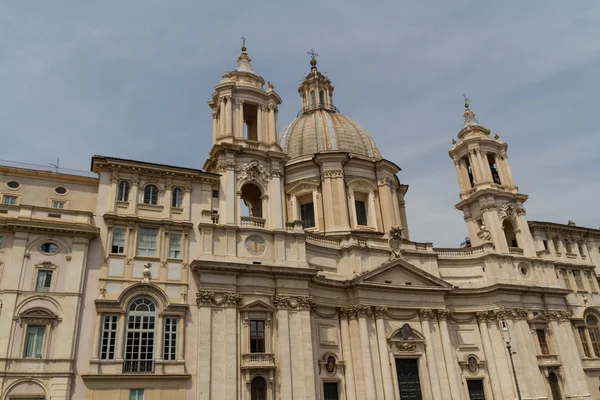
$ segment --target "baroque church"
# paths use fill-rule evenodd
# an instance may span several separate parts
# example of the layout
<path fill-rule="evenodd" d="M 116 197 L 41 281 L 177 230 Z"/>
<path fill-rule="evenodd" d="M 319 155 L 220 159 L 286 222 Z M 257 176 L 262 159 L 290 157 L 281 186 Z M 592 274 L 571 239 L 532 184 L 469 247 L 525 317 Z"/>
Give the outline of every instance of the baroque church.
<path fill-rule="evenodd" d="M 93 156 L 90 176 L 15 166 L 0 167 L 0 399 L 172 400 L 319 400 L 600 399 L 600 299 L 597 271 L 600 266 L 600 229 L 528 220 L 525 205 L 528 196 L 519 192 L 507 159 L 507 144 L 479 123 L 469 105 L 448 154 L 456 169 L 460 201 L 454 206 L 463 214 L 470 238 L 460 248 L 437 248 L 432 243 L 412 241 L 404 202 L 409 187 L 398 178 L 400 167 L 384 158 L 370 134 L 335 107 L 333 81 L 319 71 L 315 57 L 298 88 L 301 110 L 288 126 L 279 130 L 278 107 L 282 102 L 273 85 L 255 72 L 244 46 L 235 68 L 218 82 L 208 104 L 212 112 L 212 149 L 201 170 L 105 156 Z"/>

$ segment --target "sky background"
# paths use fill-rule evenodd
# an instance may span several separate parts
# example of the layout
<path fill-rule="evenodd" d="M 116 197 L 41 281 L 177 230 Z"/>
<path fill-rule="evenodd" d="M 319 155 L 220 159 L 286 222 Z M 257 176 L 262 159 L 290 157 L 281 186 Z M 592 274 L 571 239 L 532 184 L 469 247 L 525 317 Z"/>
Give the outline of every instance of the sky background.
<path fill-rule="evenodd" d="M 598 204 L 600 196 L 600 129 L 598 124 L 600 83 L 600 1 L 465 1 L 355 1 L 351 0 L 289 1 L 207 1 L 164 0 L 80 2 L 59 0 L 42 2 L 8 1 L 0 3 L 0 159 L 48 165 L 59 157 L 61 167 L 89 170 L 91 155 L 99 154 L 201 169 L 211 147 L 212 119 L 207 102 L 224 72 L 235 68 L 243 34 L 256 72 L 272 82 L 283 99 L 278 118 L 281 129 L 294 119 L 301 105 L 297 92 L 299 77 L 310 70 L 307 50 L 317 50 L 320 71 L 327 72 L 335 87 L 335 105 L 371 133 L 385 158 L 401 166 L 400 181 L 410 186 L 406 200 L 411 239 L 445 247 L 456 247 L 467 235 L 461 212 L 454 209 L 459 191 L 454 165 L 448 155 L 452 140 L 462 127 L 463 92 L 470 98 L 479 122 L 508 143 L 510 167 L 521 192 L 531 196 L 525 205 L 528 219 L 566 223 L 570 219 L 582 226 L 600 227 Z"/>

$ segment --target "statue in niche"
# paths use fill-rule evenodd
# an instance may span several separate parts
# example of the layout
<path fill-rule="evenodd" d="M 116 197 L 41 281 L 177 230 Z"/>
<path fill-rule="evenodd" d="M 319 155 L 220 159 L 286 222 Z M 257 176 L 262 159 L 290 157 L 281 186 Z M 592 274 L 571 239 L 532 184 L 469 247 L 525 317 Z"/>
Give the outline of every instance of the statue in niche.
<path fill-rule="evenodd" d="M 142 272 L 143 279 L 142 282 L 145 283 L 150 283 L 151 281 L 151 270 L 152 264 L 150 263 L 145 263 Z"/>

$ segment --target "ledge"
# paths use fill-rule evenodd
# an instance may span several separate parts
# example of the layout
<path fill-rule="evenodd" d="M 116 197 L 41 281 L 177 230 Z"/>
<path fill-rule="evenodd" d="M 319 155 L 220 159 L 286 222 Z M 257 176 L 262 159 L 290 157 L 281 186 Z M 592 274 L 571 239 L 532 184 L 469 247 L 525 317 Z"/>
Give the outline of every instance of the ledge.
<path fill-rule="evenodd" d="M 145 373 L 135 374 L 127 374 L 114 373 L 110 374 L 82 374 L 81 376 L 84 381 L 87 380 L 89 381 L 94 380 L 131 380 L 140 381 L 145 379 L 160 380 L 187 380 L 191 379 L 191 374 L 149 374 Z"/>

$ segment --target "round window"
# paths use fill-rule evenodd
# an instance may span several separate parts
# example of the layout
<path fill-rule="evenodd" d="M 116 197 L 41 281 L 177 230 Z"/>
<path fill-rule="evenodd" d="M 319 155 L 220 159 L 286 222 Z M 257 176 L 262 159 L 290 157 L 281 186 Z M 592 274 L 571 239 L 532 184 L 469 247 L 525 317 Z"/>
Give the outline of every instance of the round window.
<path fill-rule="evenodd" d="M 22 185 L 17 181 L 10 181 L 6 184 L 8 188 L 13 189 L 17 189 Z"/>
<path fill-rule="evenodd" d="M 47 242 L 49 243 L 44 243 L 40 246 L 40 250 L 43 252 L 48 253 L 57 253 L 59 249 L 59 248 L 56 244 Z"/>
<path fill-rule="evenodd" d="M 522 267 L 521 266 L 520 271 L 522 274 L 523 275 L 527 275 L 527 273 L 528 271 L 526 267 Z"/>
<path fill-rule="evenodd" d="M 64 187 L 58 187 L 56 188 L 55 189 L 55 193 L 60 194 L 60 195 L 65 194 L 67 193 L 67 189 Z"/>

